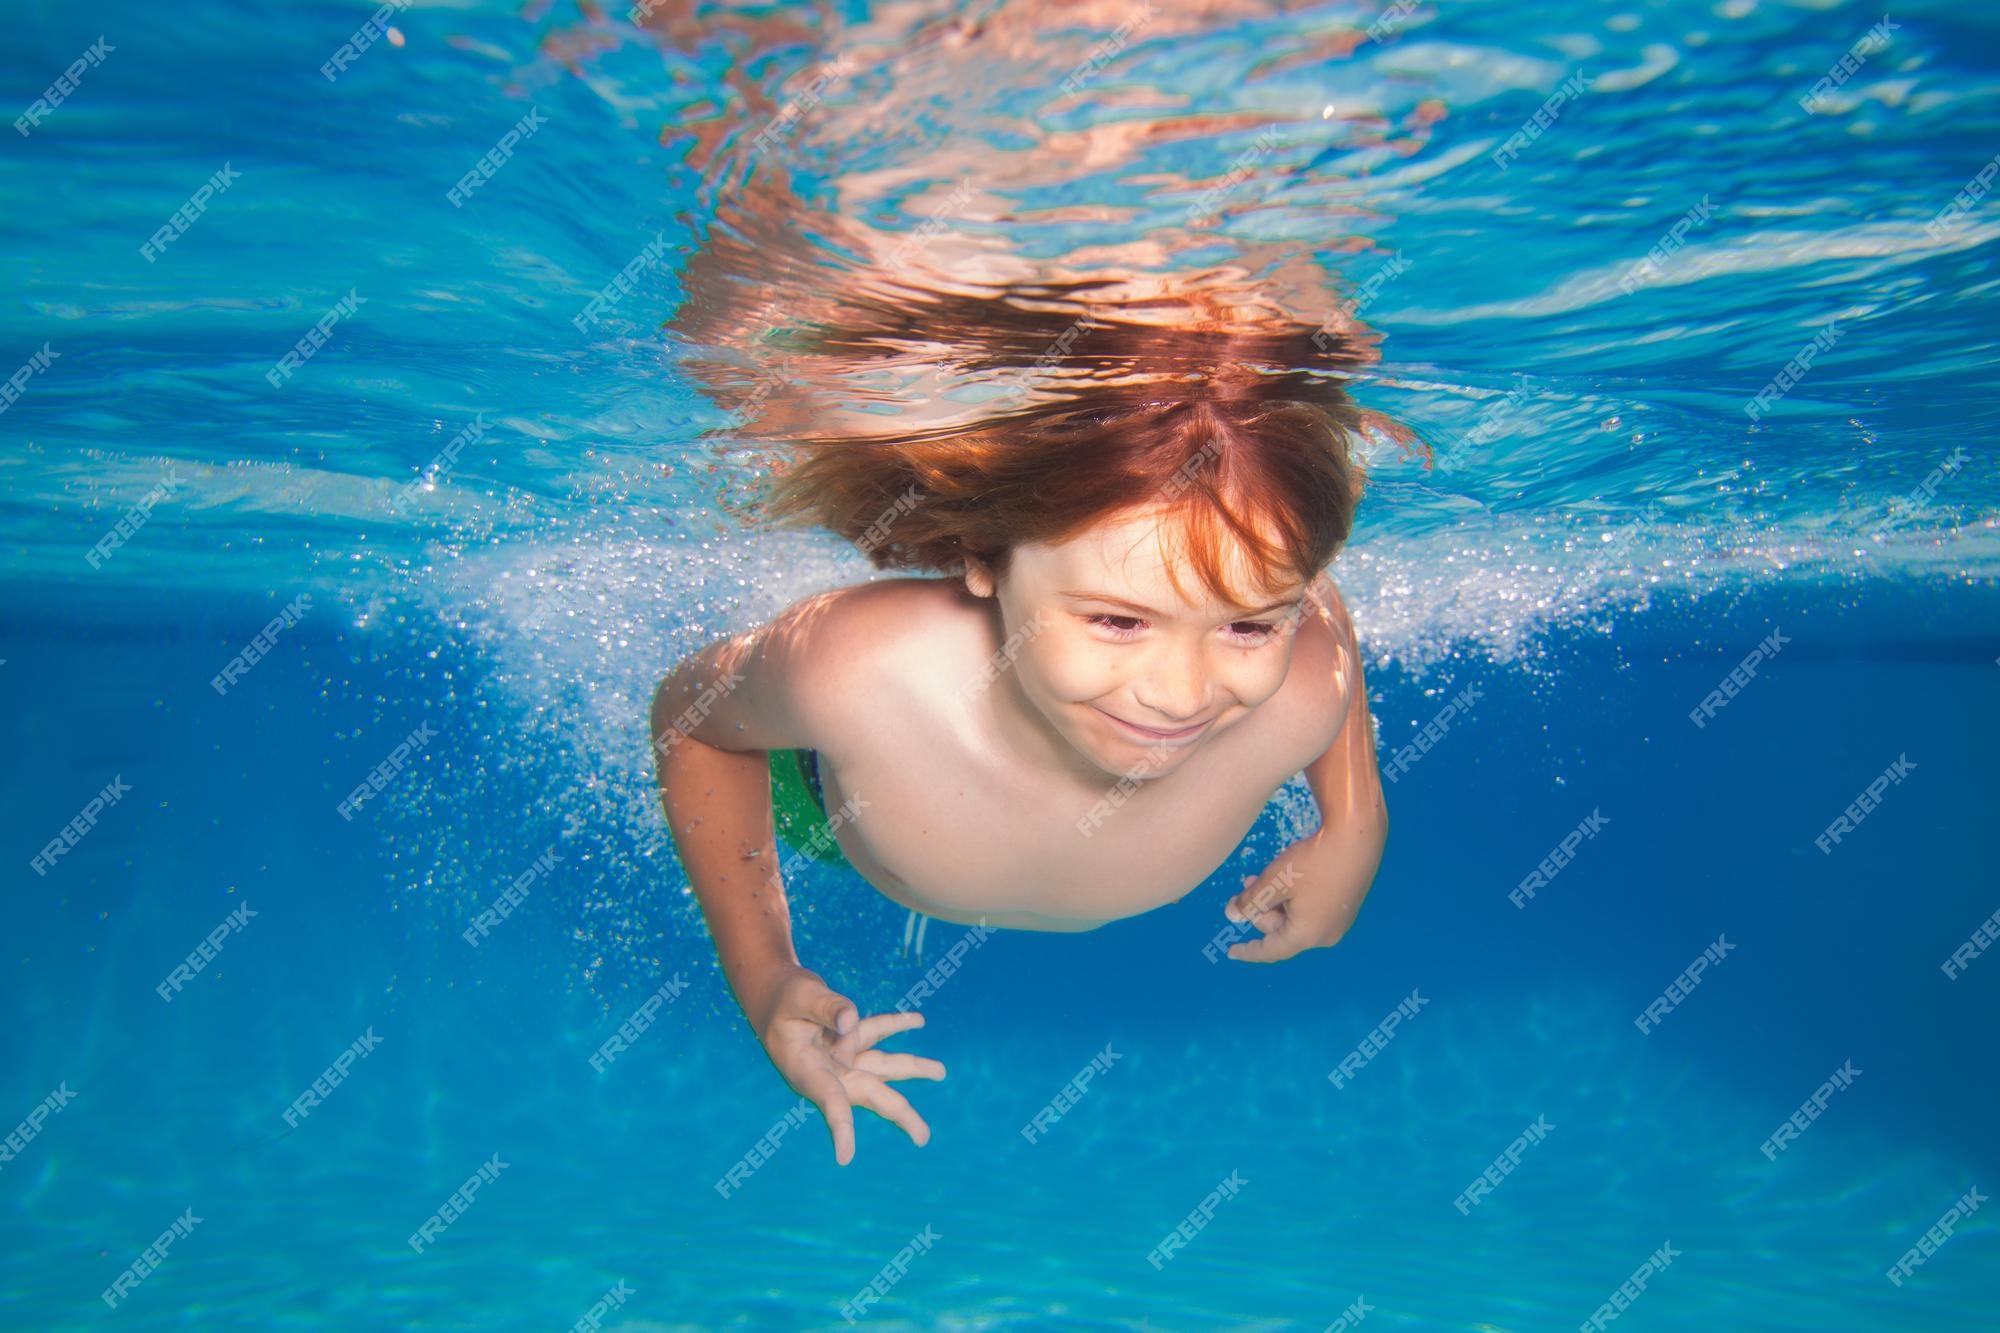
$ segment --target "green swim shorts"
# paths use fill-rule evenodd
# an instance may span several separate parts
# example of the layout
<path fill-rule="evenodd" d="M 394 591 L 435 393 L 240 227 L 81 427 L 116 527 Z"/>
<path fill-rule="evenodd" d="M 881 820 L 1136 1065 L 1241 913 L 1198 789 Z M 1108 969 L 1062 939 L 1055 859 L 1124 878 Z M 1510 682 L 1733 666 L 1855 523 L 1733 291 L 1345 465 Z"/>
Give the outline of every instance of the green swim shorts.
<path fill-rule="evenodd" d="M 774 826 L 777 838 L 797 854 L 818 863 L 851 867 L 827 823 L 824 795 L 818 776 L 816 752 L 810 749 L 785 749 L 769 751 Z"/>

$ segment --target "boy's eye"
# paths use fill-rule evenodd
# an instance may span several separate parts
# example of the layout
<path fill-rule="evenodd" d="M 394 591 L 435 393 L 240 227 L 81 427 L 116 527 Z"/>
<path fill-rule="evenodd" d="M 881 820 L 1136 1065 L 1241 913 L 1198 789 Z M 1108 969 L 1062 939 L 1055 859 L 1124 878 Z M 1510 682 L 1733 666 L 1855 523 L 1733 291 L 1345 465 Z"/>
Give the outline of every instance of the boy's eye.
<path fill-rule="evenodd" d="M 1104 629 L 1121 638 L 1136 634 L 1146 622 L 1136 617 L 1105 614 L 1095 614 L 1087 617 L 1088 623 Z M 1262 621 L 1233 622 L 1229 627 L 1233 636 L 1260 643 L 1275 637 L 1279 628 L 1278 623 Z"/>

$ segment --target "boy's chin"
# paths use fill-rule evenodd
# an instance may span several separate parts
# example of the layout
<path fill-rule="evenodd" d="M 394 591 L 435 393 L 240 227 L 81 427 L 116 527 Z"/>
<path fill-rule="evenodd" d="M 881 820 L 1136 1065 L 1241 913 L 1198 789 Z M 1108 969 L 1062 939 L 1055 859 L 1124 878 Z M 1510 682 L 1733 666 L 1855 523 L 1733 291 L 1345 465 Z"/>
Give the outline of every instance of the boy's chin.
<path fill-rule="evenodd" d="M 1111 779 L 1131 779 L 1141 782 L 1168 774 L 1178 768 L 1198 746 L 1188 746 L 1157 749 L 1140 743 L 1125 747 L 1097 745 L 1089 749 L 1078 749 Z"/>

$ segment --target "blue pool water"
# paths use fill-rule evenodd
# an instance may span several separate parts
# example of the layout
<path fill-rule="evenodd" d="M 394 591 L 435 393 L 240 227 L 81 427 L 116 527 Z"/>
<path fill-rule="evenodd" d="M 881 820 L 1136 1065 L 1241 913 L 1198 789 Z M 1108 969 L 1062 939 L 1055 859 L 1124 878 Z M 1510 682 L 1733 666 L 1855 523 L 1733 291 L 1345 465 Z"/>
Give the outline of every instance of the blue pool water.
<path fill-rule="evenodd" d="M 23 7 L 0 61 L 10 121 L 82 59 L 71 90 L 0 153 L 0 379 L 30 369 L 0 420 L 0 827 L 8 853 L 0 960 L 0 1328 L 565 1329 L 604 1303 L 607 1329 L 847 1329 L 842 1305 L 912 1251 L 861 1327 L 1196 1329 L 1577 1329 L 1664 1251 L 1610 1328 L 1975 1330 L 2000 1319 L 2000 1226 L 1983 1203 L 1919 1251 L 1926 1229 L 2000 1185 L 2000 960 L 1965 950 L 1999 909 L 1991 745 L 2000 732 L 2000 480 L 1994 457 L 1997 200 L 1958 196 L 2000 149 L 2000 21 L 1973 6 L 1912 5 L 1809 110 L 1798 103 L 1884 16 L 1856 5 L 1416 5 L 1365 41 L 1374 5 L 1234 5 L 1197 24 L 1164 3 L 1068 97 L 1054 91 L 1132 7 L 961 6 L 970 43 L 937 38 L 948 5 L 784 11 L 795 30 L 661 47 L 614 9 L 413 4 L 331 81 L 319 69 L 369 16 L 368 6 Z M 745 529 L 724 411 L 685 364 L 694 336 L 739 353 L 857 259 L 835 216 L 909 233 L 962 174 L 1012 209 L 972 212 L 1023 255 L 1066 257 L 1154 237 L 1174 262 L 1267 272 L 1303 249 L 1348 292 L 1402 256 L 1362 316 L 1381 339 L 1353 394 L 1430 445 L 1429 461 L 1376 435 L 1357 539 L 1333 567 L 1360 630 L 1385 765 L 1454 697 L 1477 701 L 1387 786 L 1392 837 L 1366 910 L 1342 945 L 1269 968 L 1209 960 L 1224 897 L 1315 818 L 1296 781 L 1207 888 L 1157 912 L 1077 936 L 1000 931 L 964 951 L 901 1047 L 945 1061 L 947 1081 L 903 1085 L 934 1131 L 924 1149 L 867 1114 L 845 1169 L 812 1114 L 731 1187 L 726 1177 L 796 1106 L 734 1007 L 659 816 L 643 716 L 654 682 L 684 653 L 817 590 L 879 576 L 830 535 Z M 966 931 L 933 921 L 921 962 L 902 952 L 905 914 L 856 879 L 808 865 L 791 887 L 800 956 L 869 1012 L 892 1007 Z M 676 127 L 761 123 L 834 47 L 858 66 L 769 156 L 692 150 Z M 798 200 L 782 236 L 757 231 L 741 200 L 781 166 Z M 1020 1129 L 1107 1045 L 1119 1055 L 1039 1142 Z M 1271 124 L 1284 129 L 1210 223 L 1189 209 Z M 532 112 L 546 120 L 458 207 L 446 192 Z M 1754 422 L 1744 408 L 1831 321 L 1830 348 Z M 209 681 L 287 606 L 298 619 L 226 693 Z M 1146 116 L 1177 129 L 1094 159 L 1083 131 Z M 505 1164 L 421 1253 L 406 1239 L 494 1158 Z M 238 176 L 150 260 L 141 249 L 224 164 Z M 181 1217 L 200 1218 L 112 1309 L 100 1295 Z M 340 801 L 415 730 L 403 771 L 348 821 Z M 600 319 L 572 320 L 659 237 L 661 259 Z M 1519 906 L 1508 895 L 1593 814 L 1603 825 Z M 1779 646 L 1700 727 L 1688 715 L 1772 634 Z M 1815 841 L 1899 759 L 1909 767 L 1839 843 Z M 474 948 L 460 933 L 542 859 L 517 908 Z M 1590 83 L 1509 159 L 1505 145 L 1576 71 Z M 291 374 L 266 375 L 350 291 L 359 300 Z M 32 862 L 110 784 L 120 794 L 58 859 Z M 1422 1003 L 1336 1085 L 1329 1077 L 1413 991 Z M 653 1023 L 610 1062 L 590 1059 L 664 985 Z M 357 1044 L 345 1078 L 301 1118 L 286 1109 Z M 1627 292 L 1620 283 L 1698 207 L 1707 214 Z M 1698 986 L 1636 1022 L 1718 940 Z M 1211 1217 L 1174 1253 L 1156 1247 L 1206 1202 Z M 1819 1091 L 1803 1133 L 1759 1151 Z M 1490 1193 L 1453 1205 L 1511 1147 Z"/>

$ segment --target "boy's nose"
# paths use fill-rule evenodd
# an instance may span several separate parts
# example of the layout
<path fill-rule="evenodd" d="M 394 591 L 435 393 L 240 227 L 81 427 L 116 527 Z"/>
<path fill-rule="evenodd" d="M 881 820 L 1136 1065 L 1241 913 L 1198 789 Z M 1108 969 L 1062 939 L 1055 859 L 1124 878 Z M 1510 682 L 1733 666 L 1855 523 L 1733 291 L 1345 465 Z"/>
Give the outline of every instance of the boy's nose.
<path fill-rule="evenodd" d="M 1135 688 L 1135 700 L 1152 716 L 1134 721 L 1164 729 L 1171 729 L 1200 721 L 1207 713 L 1207 682 L 1200 671 L 1182 669 L 1154 674 Z"/>

